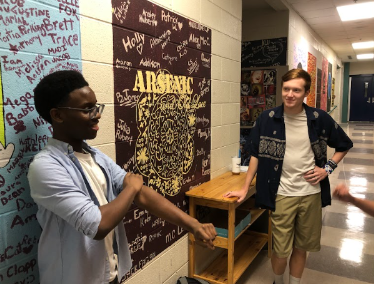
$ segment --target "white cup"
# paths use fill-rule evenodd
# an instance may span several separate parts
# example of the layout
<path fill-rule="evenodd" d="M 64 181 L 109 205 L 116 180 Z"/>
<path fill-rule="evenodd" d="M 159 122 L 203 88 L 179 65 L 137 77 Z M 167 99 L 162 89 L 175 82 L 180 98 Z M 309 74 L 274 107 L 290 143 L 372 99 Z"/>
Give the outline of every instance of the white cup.
<path fill-rule="evenodd" d="M 241 162 L 241 158 L 239 158 L 235 156 L 236 157 L 232 157 L 232 173 L 235 174 L 240 174 L 240 168 Z"/>

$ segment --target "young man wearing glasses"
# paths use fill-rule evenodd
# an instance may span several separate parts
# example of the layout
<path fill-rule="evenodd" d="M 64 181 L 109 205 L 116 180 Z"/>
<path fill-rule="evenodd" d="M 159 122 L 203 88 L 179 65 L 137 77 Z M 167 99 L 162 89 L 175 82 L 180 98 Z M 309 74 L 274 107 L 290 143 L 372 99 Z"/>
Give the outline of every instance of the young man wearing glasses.
<path fill-rule="evenodd" d="M 151 213 L 169 222 L 180 226 L 194 234 L 197 239 L 205 241 L 208 247 L 212 248 L 216 232 L 212 224 L 202 224 L 179 209 L 152 189 L 144 185 L 142 176 L 124 171 L 112 160 L 97 149 L 90 147 L 85 141 L 96 137 L 99 128 L 98 123 L 104 108 L 104 104 L 97 104 L 96 96 L 81 74 L 75 71 L 58 71 L 43 78 L 34 90 L 35 107 L 40 115 L 53 126 L 53 136 L 43 150 L 36 155 L 30 166 L 28 176 L 32 197 L 38 206 L 37 218 L 42 228 L 38 252 L 38 261 L 41 283 L 117 283 L 131 267 L 131 259 L 124 227 L 122 221 L 130 206 L 134 202 Z"/>
<path fill-rule="evenodd" d="M 310 91 L 311 77 L 304 69 L 294 69 L 287 72 L 282 78 L 282 95 L 283 105 L 263 112 L 256 121 L 250 133 L 250 152 L 251 156 L 245 183 L 239 191 L 226 193 L 224 197 L 239 197 L 238 203 L 245 198 L 252 180 L 257 172 L 256 187 L 256 206 L 273 210 L 271 216 L 274 248 L 271 261 L 274 274 L 274 283 L 284 283 L 283 277 L 287 264 L 287 259 L 290 255 L 289 265 L 290 271 L 289 279 L 291 284 L 299 283 L 306 263 L 306 252 L 320 251 L 320 244 L 322 224 L 322 208 L 331 204 L 330 186 L 328 177 L 353 145 L 353 143 L 338 124 L 323 110 L 310 107 L 303 103 Z M 327 146 L 336 149 L 334 154 L 328 161 L 327 154 Z"/>

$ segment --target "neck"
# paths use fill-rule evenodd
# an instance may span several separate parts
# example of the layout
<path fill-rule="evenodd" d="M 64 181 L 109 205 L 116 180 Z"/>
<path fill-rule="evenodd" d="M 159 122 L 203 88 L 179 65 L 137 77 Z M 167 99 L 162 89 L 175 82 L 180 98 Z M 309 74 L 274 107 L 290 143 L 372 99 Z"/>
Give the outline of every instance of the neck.
<path fill-rule="evenodd" d="M 83 152 L 82 143 L 84 142 L 81 140 L 77 140 L 69 138 L 63 135 L 59 134 L 56 132 L 53 133 L 53 138 L 61 141 L 67 143 L 72 146 L 74 151 L 77 152 Z"/>
<path fill-rule="evenodd" d="M 301 113 L 303 110 L 304 109 L 302 105 L 300 107 L 296 109 L 294 108 L 286 108 L 288 107 L 284 106 L 284 113 L 288 115 L 295 115 Z"/>

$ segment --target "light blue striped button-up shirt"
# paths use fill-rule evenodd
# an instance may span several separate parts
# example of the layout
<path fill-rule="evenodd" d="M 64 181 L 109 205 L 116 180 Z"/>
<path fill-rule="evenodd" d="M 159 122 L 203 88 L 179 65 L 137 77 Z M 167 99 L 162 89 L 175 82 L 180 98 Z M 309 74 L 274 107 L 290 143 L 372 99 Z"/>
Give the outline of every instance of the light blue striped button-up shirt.
<path fill-rule="evenodd" d="M 41 283 L 109 283 L 109 264 L 106 258 L 106 252 L 104 240 L 94 240 L 101 220 L 101 215 L 98 202 L 78 160 L 74 155 L 72 146 L 56 139 L 50 138 L 45 148 L 36 155 L 30 166 L 28 176 L 32 197 L 38 206 L 37 219 L 42 228 L 38 251 L 38 261 Z M 103 171 L 107 181 L 108 193 L 107 201 L 109 202 L 116 198 L 123 188 L 123 180 L 126 174 L 113 160 L 98 150 L 84 143 L 84 149 L 91 153 L 93 158 Z M 131 267 L 131 259 L 124 227 L 121 222 L 115 229 L 115 236 L 114 249 L 118 256 L 118 268 L 119 280 Z"/>

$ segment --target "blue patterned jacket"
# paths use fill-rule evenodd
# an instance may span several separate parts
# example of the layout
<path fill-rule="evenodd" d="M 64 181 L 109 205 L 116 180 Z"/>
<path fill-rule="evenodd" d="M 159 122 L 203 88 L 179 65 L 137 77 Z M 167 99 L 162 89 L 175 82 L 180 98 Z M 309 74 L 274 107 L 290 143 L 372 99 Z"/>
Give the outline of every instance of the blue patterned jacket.
<path fill-rule="evenodd" d="M 251 131 L 249 140 L 251 156 L 258 158 L 258 164 L 256 186 L 256 206 L 274 211 L 275 209 L 275 200 L 280 182 L 281 175 L 286 143 L 285 132 L 285 127 L 283 115 L 283 103 L 281 106 L 265 111 L 258 117 Z M 343 152 L 348 150 L 353 147 L 353 143 L 339 125 L 324 111 L 320 109 L 310 107 L 303 103 L 306 113 L 309 137 L 315 160 L 315 164 L 319 167 L 323 168 L 327 161 L 327 146 L 334 148 L 338 152 Z M 325 179 L 320 182 L 321 190 L 322 208 L 331 204 L 330 182 L 327 176 Z"/>

